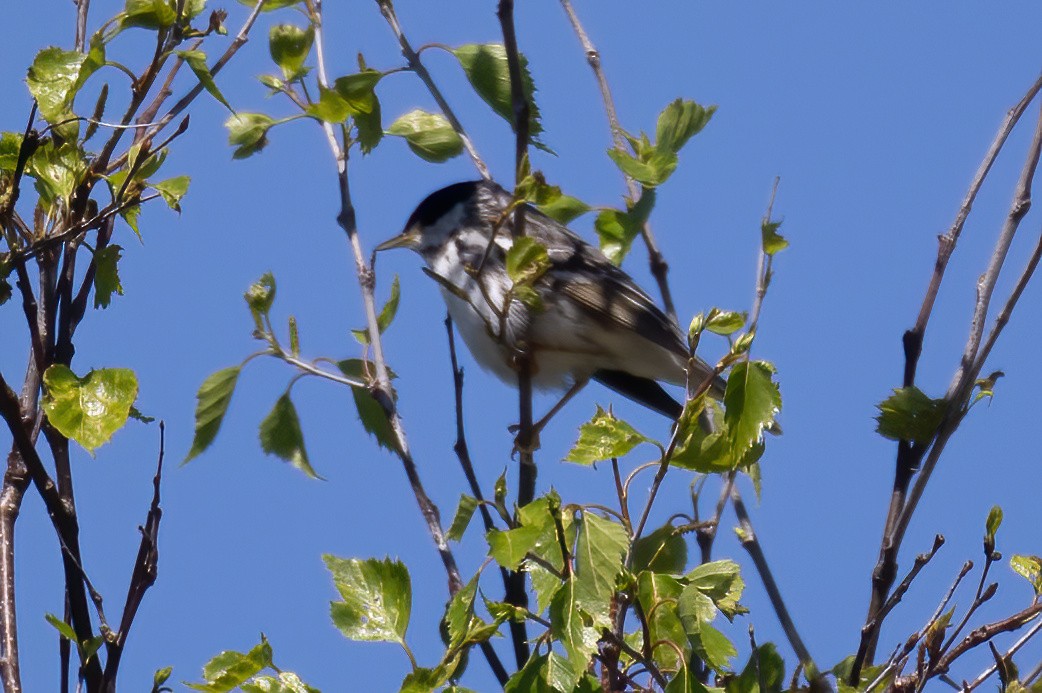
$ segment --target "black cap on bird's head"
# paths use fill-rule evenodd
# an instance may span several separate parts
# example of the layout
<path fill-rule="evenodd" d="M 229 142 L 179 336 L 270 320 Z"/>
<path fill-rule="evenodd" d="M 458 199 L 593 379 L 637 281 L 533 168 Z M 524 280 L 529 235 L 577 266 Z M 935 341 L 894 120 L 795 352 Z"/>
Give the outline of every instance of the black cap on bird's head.
<path fill-rule="evenodd" d="M 395 248 L 408 248 L 422 252 L 425 247 L 440 245 L 444 240 L 445 236 L 453 232 L 462 223 L 475 215 L 474 204 L 480 198 L 490 198 L 508 194 L 494 182 L 482 180 L 455 183 L 430 194 L 413 211 L 400 234 L 378 245 L 374 250 L 379 251 Z"/>

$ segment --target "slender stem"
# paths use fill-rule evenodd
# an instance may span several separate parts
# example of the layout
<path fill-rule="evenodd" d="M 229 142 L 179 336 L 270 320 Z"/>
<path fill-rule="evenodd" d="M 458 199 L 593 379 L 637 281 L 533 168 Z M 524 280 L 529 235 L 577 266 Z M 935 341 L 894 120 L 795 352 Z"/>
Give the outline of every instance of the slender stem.
<path fill-rule="evenodd" d="M 410 68 L 423 82 L 453 129 L 460 137 L 468 154 L 482 178 L 486 180 L 491 180 L 491 175 L 487 166 L 478 153 L 472 141 L 463 128 L 455 114 L 433 80 L 430 74 L 405 36 L 397 17 L 392 0 L 376 0 L 381 12 L 398 41 L 404 56 Z"/>
<path fill-rule="evenodd" d="M 579 40 L 598 85 L 608 120 L 614 147 L 618 152 L 625 152 L 626 143 L 624 132 L 619 123 L 614 103 L 608 83 L 601 65 L 600 54 L 588 36 L 569 0 L 561 0 L 561 4 Z M 645 222 L 641 228 L 642 238 L 648 251 L 650 270 L 659 288 L 667 315 L 676 323 L 677 316 L 668 280 L 669 266 L 658 247 L 649 223 Z M 625 176 L 626 183 L 630 198 L 634 203 L 638 200 L 638 185 L 631 177 Z"/>
<path fill-rule="evenodd" d="M 813 688 L 825 684 L 815 683 L 820 677 L 819 671 L 802 640 L 786 607 L 780 592 L 752 526 L 749 516 L 737 488 L 732 487 L 731 500 L 740 524 L 740 542 L 749 554 L 760 576 L 772 605 L 790 644 L 807 673 L 807 677 Z"/>

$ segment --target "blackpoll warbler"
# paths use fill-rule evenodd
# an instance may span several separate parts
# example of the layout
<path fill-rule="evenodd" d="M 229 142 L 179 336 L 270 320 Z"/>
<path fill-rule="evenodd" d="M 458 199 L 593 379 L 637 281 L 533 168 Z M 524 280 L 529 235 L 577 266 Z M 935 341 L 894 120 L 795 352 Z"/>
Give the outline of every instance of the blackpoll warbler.
<path fill-rule="evenodd" d="M 507 270 L 506 257 L 513 244 L 511 216 L 513 196 L 492 181 L 461 182 L 431 193 L 411 214 L 402 233 L 376 247 L 376 251 L 403 247 L 418 251 L 429 267 L 428 273 L 438 282 L 450 314 L 476 361 L 508 383 L 516 384 L 515 356 L 523 346 L 532 360 L 532 384 L 538 388 L 571 388 L 574 393 L 591 378 L 650 408 L 676 420 L 683 407 L 656 382 L 662 381 L 696 388 L 708 378 L 714 378 L 708 393 L 719 399 L 723 395 L 724 383 L 703 360 L 691 356 L 678 326 L 663 313 L 629 275 L 609 261 L 603 253 L 554 220 L 530 206 L 526 210 L 525 235 L 544 246 L 550 263 L 544 265 L 522 301 Z"/>

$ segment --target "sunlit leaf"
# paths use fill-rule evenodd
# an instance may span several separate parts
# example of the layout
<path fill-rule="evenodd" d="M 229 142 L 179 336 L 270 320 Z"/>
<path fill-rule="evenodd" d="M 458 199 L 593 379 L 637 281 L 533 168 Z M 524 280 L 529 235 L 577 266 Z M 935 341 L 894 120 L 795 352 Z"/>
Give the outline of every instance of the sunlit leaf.
<path fill-rule="evenodd" d="M 506 49 L 502 44 L 490 43 L 488 44 L 466 44 L 458 47 L 453 50 L 471 84 L 480 97 L 499 115 L 514 127 L 514 114 Z M 534 100 L 535 87 L 524 56 L 520 54 L 522 92 L 527 100 L 529 108 L 529 137 L 531 142 L 537 146 L 543 146 L 538 137 L 543 130 L 540 120 L 540 112 Z"/>
<path fill-rule="evenodd" d="M 272 664 L 272 649 L 266 638 L 262 637 L 262 641 L 247 653 L 242 653 L 235 651 L 223 651 L 204 665 L 203 672 L 204 683 L 200 684 L 193 683 L 185 684 L 190 688 L 202 691 L 231 691 L 258 673 Z"/>
<path fill-rule="evenodd" d="M 331 603 L 331 614 L 334 625 L 347 637 L 353 640 L 380 641 L 403 643 L 411 612 L 411 584 L 408 572 L 403 563 L 389 559 L 343 559 L 327 554 L 322 557 L 332 574 L 335 585 L 343 600 Z"/>
<path fill-rule="evenodd" d="M 768 255 L 773 255 L 788 247 L 789 243 L 786 239 L 777 232 L 783 222 L 769 221 L 764 221 L 761 226 L 762 246 L 764 253 Z"/>
<path fill-rule="evenodd" d="M 309 24 L 305 29 L 289 24 L 278 24 L 271 27 L 269 31 L 269 51 L 273 61 L 281 68 L 285 81 L 292 81 L 303 75 L 305 62 L 311 49 L 314 37 L 314 27 Z"/>
<path fill-rule="evenodd" d="M 110 245 L 94 253 L 95 267 L 94 285 L 95 289 L 94 308 L 106 308 L 110 303 L 113 294 L 123 295 L 123 290 L 118 273 L 117 266 L 122 254 L 123 248 L 118 245 Z"/>
<path fill-rule="evenodd" d="M 1010 559 L 1010 565 L 1013 570 L 1030 582 L 1034 591 L 1037 596 L 1042 594 L 1042 557 L 1031 555 L 1013 555 Z"/>
<path fill-rule="evenodd" d="M 659 116 L 656 129 L 656 147 L 666 151 L 677 153 L 691 137 L 702 130 L 715 112 L 716 106 L 703 107 L 692 101 L 678 98 L 667 106 Z"/>
<path fill-rule="evenodd" d="M 91 452 L 109 440 L 113 434 L 125 424 L 138 392 L 138 383 L 133 370 L 116 368 L 92 370 L 80 379 L 65 365 L 54 364 L 45 371 L 43 378 L 46 393 L 43 402 L 43 408 L 51 425 L 63 435 L 75 441 Z"/>
<path fill-rule="evenodd" d="M 462 538 L 478 505 L 478 501 L 473 497 L 466 494 L 461 494 L 458 506 L 449 528 L 446 533 L 446 539 L 453 541 L 460 541 Z"/>
<path fill-rule="evenodd" d="M 180 201 L 187 192 L 190 182 L 190 176 L 177 176 L 169 179 L 151 184 L 151 187 L 155 189 L 159 193 L 170 208 L 178 212 L 181 212 Z"/>
<path fill-rule="evenodd" d="M 258 152 L 266 146 L 268 130 L 277 124 L 276 120 L 262 113 L 239 113 L 231 116 L 225 122 L 225 126 L 229 131 L 229 144 L 235 147 L 232 158 L 239 159 L 248 157 Z"/>
<path fill-rule="evenodd" d="M 288 462 L 311 478 L 321 478 L 310 464 L 304 443 L 303 434 L 298 415 L 288 393 L 285 393 L 279 398 L 271 411 L 260 424 L 259 434 L 261 446 L 265 453 L 273 454 Z"/>
<path fill-rule="evenodd" d="M 177 55 L 181 57 L 189 66 L 205 90 L 219 102 L 234 113 L 234 110 L 220 91 L 215 82 L 213 76 L 207 63 L 207 56 L 203 51 L 197 50 L 186 50 L 182 51 L 177 51 Z"/>
<path fill-rule="evenodd" d="M 878 423 L 877 430 L 882 436 L 895 440 L 905 440 L 922 443 L 929 442 L 933 437 L 945 414 L 946 406 L 944 399 L 933 399 L 914 386 L 894 389 L 894 394 L 877 406 L 881 413 L 876 418 Z"/>
<path fill-rule="evenodd" d="M 775 371 L 773 365 L 765 361 L 743 361 L 735 364 L 728 378 L 724 397 L 725 409 L 724 419 L 727 426 L 733 457 L 740 460 L 748 450 L 761 441 L 763 431 L 771 425 L 782 404 L 780 391 L 773 379 Z"/>
<path fill-rule="evenodd" d="M 581 425 L 578 440 L 564 460 L 581 464 L 591 464 L 595 462 L 624 456 L 642 442 L 654 442 L 641 434 L 626 422 L 615 417 L 611 412 L 607 412 L 598 406 L 596 413 L 590 421 Z"/>
<path fill-rule="evenodd" d="M 405 138 L 408 145 L 413 152 L 425 160 L 434 163 L 441 163 L 460 154 L 463 149 L 463 141 L 443 115 L 414 110 L 396 119 L 387 130 L 388 134 Z"/>

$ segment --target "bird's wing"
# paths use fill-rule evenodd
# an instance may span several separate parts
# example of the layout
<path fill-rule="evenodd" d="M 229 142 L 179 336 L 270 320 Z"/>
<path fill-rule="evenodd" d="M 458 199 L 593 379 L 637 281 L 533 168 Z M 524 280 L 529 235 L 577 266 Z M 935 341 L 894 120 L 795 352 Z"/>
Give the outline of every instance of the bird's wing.
<path fill-rule="evenodd" d="M 678 328 L 658 307 L 647 293 L 597 249 L 563 226 L 535 209 L 529 208 L 526 223 L 526 234 L 541 242 L 547 249 L 551 265 L 543 280 L 547 289 L 553 292 L 562 292 L 602 322 L 617 328 L 634 331 L 662 347 L 686 358 L 687 350 Z"/>

